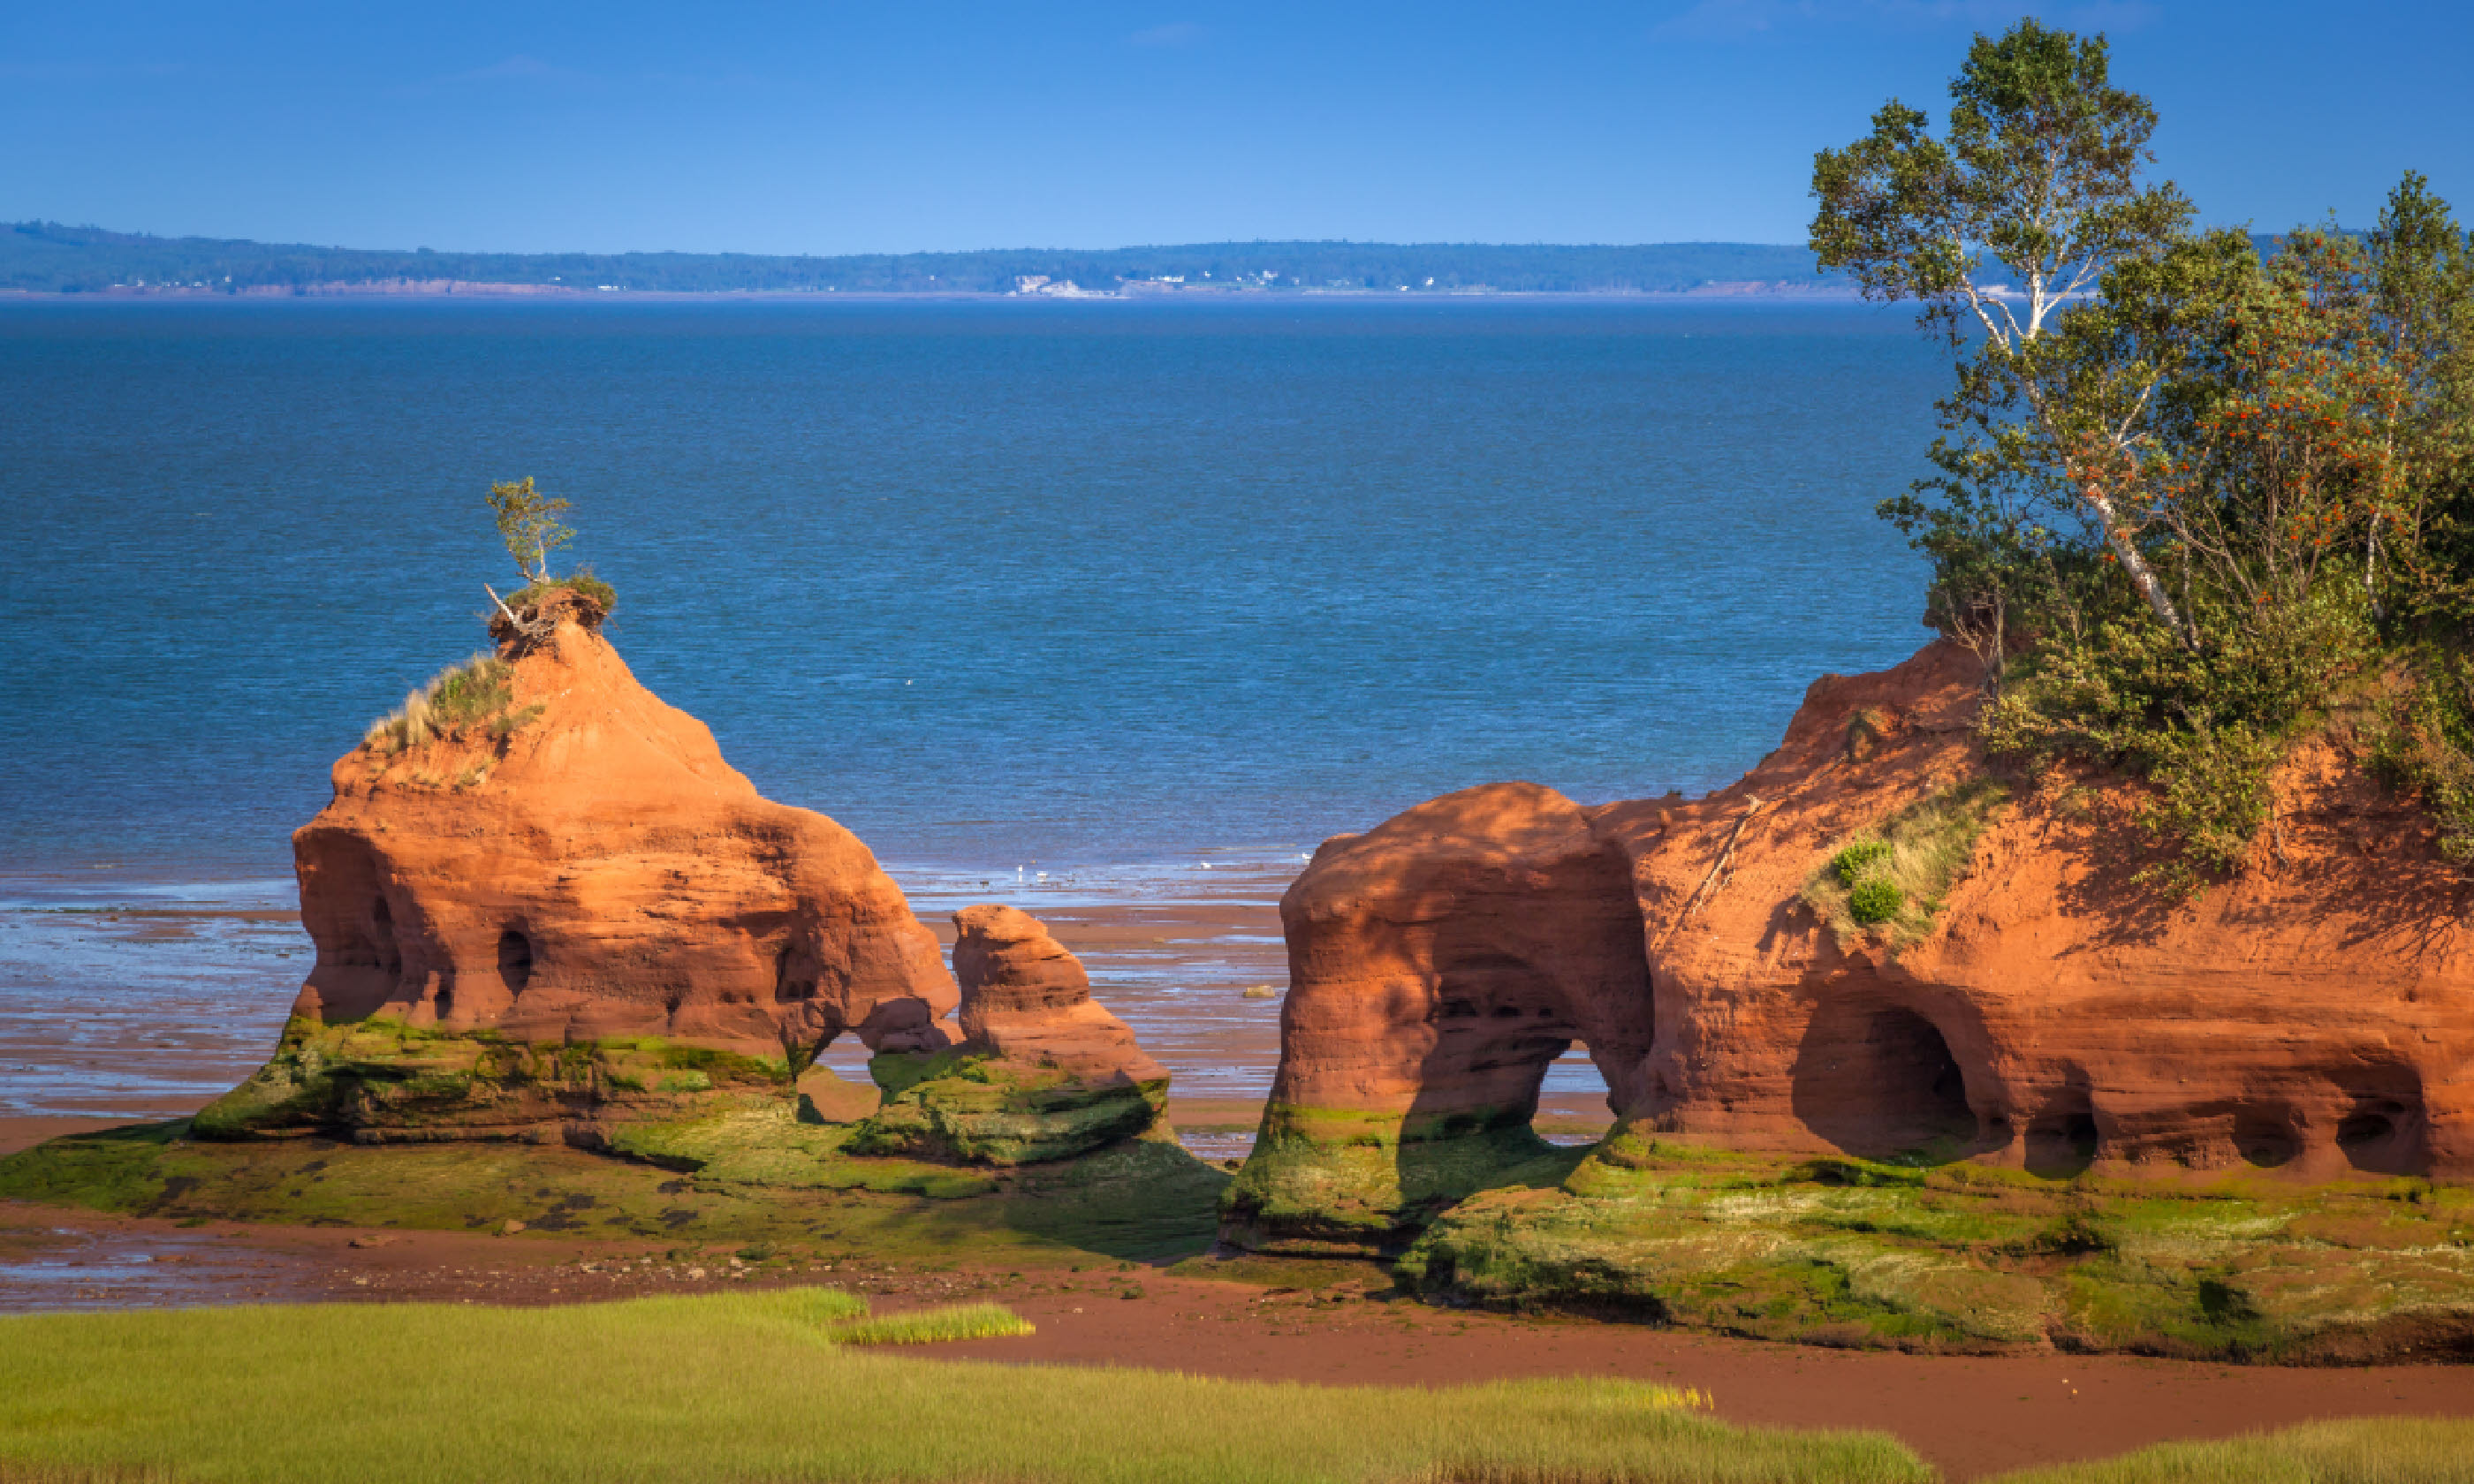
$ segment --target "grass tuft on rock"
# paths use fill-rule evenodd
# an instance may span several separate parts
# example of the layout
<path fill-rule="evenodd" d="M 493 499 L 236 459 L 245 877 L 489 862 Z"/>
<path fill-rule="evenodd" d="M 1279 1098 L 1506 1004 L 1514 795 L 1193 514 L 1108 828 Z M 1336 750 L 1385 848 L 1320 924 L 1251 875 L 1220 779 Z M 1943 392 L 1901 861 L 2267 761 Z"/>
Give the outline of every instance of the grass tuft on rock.
<path fill-rule="evenodd" d="M 491 737 L 502 741 L 542 713 L 538 705 L 511 711 L 513 665 L 490 655 L 477 654 L 438 673 L 423 686 L 407 694 L 401 706 L 372 725 L 365 735 L 365 744 L 389 755 L 424 747 L 440 738 L 458 738 L 469 729 L 484 724 Z"/>
<path fill-rule="evenodd" d="M 1896 950 L 1928 936 L 1948 890 L 1966 875 L 1979 836 L 2010 797 L 2008 787 L 1996 778 L 1978 778 L 1936 792 L 1898 812 L 1880 826 L 1843 843 L 1828 856 L 1807 883 L 1801 898 L 1848 945 L 1867 936 Z"/>

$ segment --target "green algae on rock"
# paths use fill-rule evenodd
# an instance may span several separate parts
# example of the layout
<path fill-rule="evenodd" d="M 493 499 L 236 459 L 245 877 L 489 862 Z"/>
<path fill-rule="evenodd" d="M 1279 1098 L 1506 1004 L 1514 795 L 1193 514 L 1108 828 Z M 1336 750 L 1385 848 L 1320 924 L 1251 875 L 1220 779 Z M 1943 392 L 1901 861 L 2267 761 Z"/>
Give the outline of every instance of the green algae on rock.
<path fill-rule="evenodd" d="M 1156 1133 L 1072 1160 L 995 1173 L 907 1160 L 851 1156 L 839 1144 L 848 1129 L 801 1124 L 778 1102 L 759 1112 L 618 1128 L 609 1151 L 518 1140 L 367 1145 L 315 1137 L 213 1142 L 190 1138 L 187 1120 L 66 1137 L 0 1159 L 0 1199 L 163 1218 L 454 1231 L 494 1230 L 514 1219 L 531 1234 L 700 1241 L 797 1241 L 886 1257 L 1067 1262 L 1096 1255 L 1128 1260 L 1176 1259 L 1201 1254 L 1213 1238 L 1216 1196 L 1228 1177 Z"/>
<path fill-rule="evenodd" d="M 883 1107 L 855 1129 L 850 1147 L 859 1154 L 907 1154 L 995 1165 L 1016 1165 L 1072 1158 L 1142 1134 L 1156 1122 L 1165 1107 L 1167 1078 L 1089 1080 L 1051 1065 L 1028 1065 L 965 1050 L 927 1055 L 887 1053 L 870 1064 L 886 1094 Z"/>
<path fill-rule="evenodd" d="M 884 1052 L 871 1060 L 870 1073 L 885 1094 L 884 1105 L 853 1135 L 853 1152 L 911 1155 L 992 1165 L 1019 1165 L 1078 1157 L 1158 1128 L 1165 1107 L 1170 1074 L 1142 1051 L 1126 1023 L 1093 1001 L 1085 969 L 1036 920 L 1011 907 L 980 904 L 958 912 L 954 961 L 960 991 L 961 1044 L 933 1053 Z"/>
<path fill-rule="evenodd" d="M 1535 1134 L 1526 1116 L 1491 1118 L 1464 1113 L 1423 1118 L 1273 1104 L 1267 1108 L 1254 1149 L 1222 1198 L 1225 1240 L 1241 1249 L 1292 1256 L 1370 1256 L 1396 1253 L 1422 1226 L 1455 1204 L 1489 1188 L 1552 1186 L 1568 1174 L 1584 1151 L 1551 1145 Z"/>
<path fill-rule="evenodd" d="M 1593 1312 L 1771 1339 L 1951 1352 L 1992 1352 L 2047 1346 L 2231 1360 L 2345 1362 L 2406 1354 L 2474 1354 L 2474 1193 L 2408 1179 L 2303 1187 L 2251 1177 L 2191 1182 L 2085 1175 L 2063 1181 L 1961 1161 L 1929 1168 L 1744 1153 L 1624 1129 L 1578 1162 L 1557 1186 L 1490 1189 L 1441 1213 L 1395 1267 L 1402 1281 L 1431 1295 L 1493 1306 Z"/>
<path fill-rule="evenodd" d="M 546 1043 L 513 1040 L 483 1028 L 452 1033 L 379 1016 L 334 1025 L 297 1016 L 288 1022 L 274 1057 L 246 1082 L 201 1112 L 191 1124 L 199 1138 L 237 1138 L 316 1132 L 371 1142 L 501 1137 L 595 1139 L 612 1121 L 666 1120 L 787 1101 L 789 1091 L 785 1062 L 648 1037 Z"/>

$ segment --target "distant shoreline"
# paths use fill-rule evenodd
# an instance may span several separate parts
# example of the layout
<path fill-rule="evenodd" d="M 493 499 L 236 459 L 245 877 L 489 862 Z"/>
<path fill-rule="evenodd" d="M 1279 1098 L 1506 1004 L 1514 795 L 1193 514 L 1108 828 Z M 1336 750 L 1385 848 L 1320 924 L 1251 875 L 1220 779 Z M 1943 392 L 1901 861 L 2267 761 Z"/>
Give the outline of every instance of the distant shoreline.
<path fill-rule="evenodd" d="M 1801 285 L 1769 281 L 1723 282 L 1678 290 L 1427 289 L 1389 290 L 1368 288 L 1224 289 L 1212 287 L 1049 294 L 959 290 L 857 290 L 820 289 L 674 290 L 598 289 L 506 282 L 432 280 L 252 286 L 232 289 L 168 285 L 115 285 L 101 289 L 61 291 L 0 289 L 0 301 L 73 302 L 199 301 L 265 302 L 307 300 L 462 299 L 559 303 L 737 301 L 861 302 L 1256 303 L 1331 300 L 1417 303 L 1515 299 L 1710 302 L 1859 302 L 1863 296 L 1853 288 L 1836 284 Z"/>

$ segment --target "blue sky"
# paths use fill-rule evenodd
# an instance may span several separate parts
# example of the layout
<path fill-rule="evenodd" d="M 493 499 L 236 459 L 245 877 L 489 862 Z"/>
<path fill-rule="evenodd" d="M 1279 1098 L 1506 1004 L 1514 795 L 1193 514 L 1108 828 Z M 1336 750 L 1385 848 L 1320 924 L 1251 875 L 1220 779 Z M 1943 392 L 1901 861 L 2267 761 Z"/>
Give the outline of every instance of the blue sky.
<path fill-rule="evenodd" d="M 1935 110 L 1972 31 L 2001 29 L 2025 11 L 2114 38 L 2116 79 L 2152 96 L 2164 113 L 2159 160 L 2216 222 L 2281 227 L 2329 212 L 2365 223 L 2399 172 L 2412 165 L 2474 216 L 2474 5 L 2108 0 L 2033 7 L 1965 0 L 1646 0 L 1633 4 L 818 4 L 804 6 L 198 4 L 16 1 L 0 15 L 0 215 L 156 231 L 382 247 L 843 252 L 1296 237 L 1525 242 L 1801 241 L 1811 151 L 1853 138 L 1891 94 Z"/>

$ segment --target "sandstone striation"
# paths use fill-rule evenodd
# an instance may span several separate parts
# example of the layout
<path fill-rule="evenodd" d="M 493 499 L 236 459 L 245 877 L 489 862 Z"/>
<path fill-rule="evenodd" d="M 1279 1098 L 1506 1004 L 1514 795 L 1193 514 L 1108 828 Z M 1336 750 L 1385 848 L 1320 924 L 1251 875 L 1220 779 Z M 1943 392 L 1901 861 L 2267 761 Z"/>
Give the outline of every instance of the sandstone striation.
<path fill-rule="evenodd" d="M 1086 969 L 1036 919 L 1007 905 L 978 905 L 957 912 L 954 967 L 959 982 L 961 1043 L 940 1052 L 881 1055 L 870 1065 L 886 1101 L 852 1141 L 854 1151 L 954 1158 L 990 1164 L 1017 1164 L 1069 1158 L 1153 1130 L 1164 1108 L 1169 1073 L 1141 1050 L 1129 1027 L 1092 999 Z"/>
<path fill-rule="evenodd" d="M 2142 874 L 2156 860 L 2133 825 L 2142 787 L 2080 770 L 2023 776 L 1989 763 L 1974 737 L 1979 670 L 1965 651 L 1937 642 L 1888 672 L 1815 682 L 1778 750 L 1737 784 L 1710 795 L 1585 807 L 1530 783 L 1472 788 L 1323 846 L 1281 904 L 1293 970 L 1277 1080 L 1256 1152 L 1225 1205 L 1230 1240 L 1273 1251 L 1397 1247 L 1437 1210 L 1481 1185 L 1563 1178 L 1526 1127 L 1545 1066 L 1571 1042 L 1585 1043 L 1624 1128 L 1661 1146 L 1977 1166 L 2048 1177 L 2474 1178 L 2474 884 L 2441 856 L 2422 813 L 2377 782 L 2340 732 L 2301 746 L 2274 778 L 2275 818 L 2242 874 L 2180 900 Z M 1856 922 L 1836 856 L 1876 840 L 1866 870 L 1904 884 L 1888 921 Z"/>
<path fill-rule="evenodd" d="M 595 610 L 554 591 L 519 631 L 500 621 L 500 653 L 446 674 L 333 767 L 333 800 L 293 839 L 304 923 L 318 953 L 275 1060 L 198 1118 L 199 1133 L 227 1136 L 320 1128 L 367 1139 L 504 1137 L 593 1138 L 607 1122 L 678 1117 L 723 1098 L 783 1099 L 787 1062 L 850 1033 L 876 1050 L 931 1051 L 952 1040 L 938 1021 L 958 1000 L 934 939 L 861 842 L 826 816 L 769 802 L 725 762 L 706 727 L 647 692 L 594 627 Z"/>

